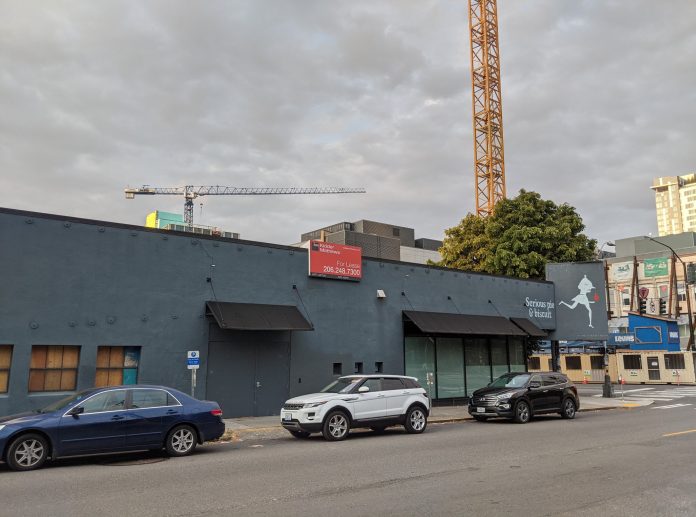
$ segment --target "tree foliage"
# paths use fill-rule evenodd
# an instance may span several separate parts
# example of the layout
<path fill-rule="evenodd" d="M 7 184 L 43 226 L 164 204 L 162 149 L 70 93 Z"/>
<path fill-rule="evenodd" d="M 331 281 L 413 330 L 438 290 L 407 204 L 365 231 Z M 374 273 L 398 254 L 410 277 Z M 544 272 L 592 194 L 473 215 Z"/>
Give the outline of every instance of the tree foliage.
<path fill-rule="evenodd" d="M 581 218 L 573 207 L 567 204 L 556 205 L 553 201 L 543 200 L 538 193 L 521 190 L 517 197 L 499 201 L 492 214 L 487 219 L 469 214 L 456 226 L 445 231 L 446 235 L 440 252 L 443 259 L 438 265 L 476 272 L 484 272 L 522 278 L 545 278 L 545 263 L 586 261 L 594 259 L 597 241 L 581 233 L 585 228 Z"/>

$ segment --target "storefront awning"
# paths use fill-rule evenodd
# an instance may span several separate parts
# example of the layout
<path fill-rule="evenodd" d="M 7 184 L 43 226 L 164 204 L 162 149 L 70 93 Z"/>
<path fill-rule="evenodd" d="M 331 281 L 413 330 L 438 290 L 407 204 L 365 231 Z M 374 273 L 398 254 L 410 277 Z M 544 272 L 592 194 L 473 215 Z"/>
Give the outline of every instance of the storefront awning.
<path fill-rule="evenodd" d="M 486 316 L 414 311 L 403 311 L 404 315 L 418 327 L 423 333 L 430 334 L 486 335 L 525 336 L 528 335 L 517 326 L 510 322 L 507 318 L 499 316 Z"/>
<path fill-rule="evenodd" d="M 298 330 L 313 330 L 313 327 L 294 305 L 277 305 L 242 303 L 206 301 L 206 315 L 213 316 L 221 329 L 275 331 Z"/>
<path fill-rule="evenodd" d="M 548 333 L 540 328 L 528 319 L 524 318 L 509 318 L 512 322 L 526 332 L 529 336 L 534 337 L 547 337 Z"/>

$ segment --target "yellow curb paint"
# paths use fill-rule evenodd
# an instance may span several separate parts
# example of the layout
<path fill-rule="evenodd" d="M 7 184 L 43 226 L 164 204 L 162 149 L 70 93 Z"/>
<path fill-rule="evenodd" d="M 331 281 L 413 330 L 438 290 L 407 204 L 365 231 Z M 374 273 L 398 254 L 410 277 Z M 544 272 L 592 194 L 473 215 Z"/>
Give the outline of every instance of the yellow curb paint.
<path fill-rule="evenodd" d="M 638 407 L 641 405 L 639 404 L 623 404 L 622 408 L 623 407 L 630 408 L 636 407 Z"/>
<path fill-rule="evenodd" d="M 679 432 L 664 434 L 663 437 L 669 437 L 687 434 L 694 433 L 696 433 L 696 429 L 692 429 L 694 430 L 690 430 Z"/>

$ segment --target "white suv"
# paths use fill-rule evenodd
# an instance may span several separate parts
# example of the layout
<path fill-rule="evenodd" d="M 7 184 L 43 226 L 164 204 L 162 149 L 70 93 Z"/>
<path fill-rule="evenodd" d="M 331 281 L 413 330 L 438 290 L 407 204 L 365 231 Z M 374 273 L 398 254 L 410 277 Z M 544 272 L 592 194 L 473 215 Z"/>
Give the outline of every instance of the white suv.
<path fill-rule="evenodd" d="M 381 432 L 387 427 L 393 425 L 403 425 L 408 433 L 421 433 L 425 430 L 430 409 L 430 402 L 426 392 L 412 376 L 381 375 L 357 375 L 341 377 L 336 380 L 317 393 L 300 396 L 287 400 L 281 411 L 281 424 L 296 438 L 306 438 L 312 433 L 321 432 L 325 439 L 334 441 L 346 439 L 350 428 L 370 428 L 376 432 Z"/>

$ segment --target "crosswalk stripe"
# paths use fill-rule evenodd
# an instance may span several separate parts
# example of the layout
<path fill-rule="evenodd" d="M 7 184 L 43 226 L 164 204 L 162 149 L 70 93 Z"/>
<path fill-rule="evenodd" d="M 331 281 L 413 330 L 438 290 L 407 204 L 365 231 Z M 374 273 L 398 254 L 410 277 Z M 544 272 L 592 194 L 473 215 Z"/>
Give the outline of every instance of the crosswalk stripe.
<path fill-rule="evenodd" d="M 688 404 L 676 404 L 661 406 L 654 407 L 651 409 L 669 409 L 681 407 L 691 406 L 693 404 L 686 403 Z"/>

